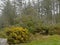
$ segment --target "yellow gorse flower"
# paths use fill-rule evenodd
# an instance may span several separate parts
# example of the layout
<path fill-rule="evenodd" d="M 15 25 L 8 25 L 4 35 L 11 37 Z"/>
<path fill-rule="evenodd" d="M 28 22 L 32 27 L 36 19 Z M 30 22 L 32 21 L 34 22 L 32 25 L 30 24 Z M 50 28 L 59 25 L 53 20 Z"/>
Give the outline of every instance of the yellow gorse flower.
<path fill-rule="evenodd" d="M 28 40 L 29 38 L 28 34 L 29 35 L 28 29 L 22 27 L 10 26 L 12 27 L 7 27 L 5 28 L 6 32 L 7 34 L 8 32 L 7 37 L 8 36 L 8 40 L 14 39 L 12 40 L 14 40 L 14 43 L 20 42 L 24 42 Z M 11 43 L 13 43 L 12 41 Z M 9 37 L 8 35 L 9 34 Z M 11 41 L 9 41 L 9 42 L 10 42 Z"/>

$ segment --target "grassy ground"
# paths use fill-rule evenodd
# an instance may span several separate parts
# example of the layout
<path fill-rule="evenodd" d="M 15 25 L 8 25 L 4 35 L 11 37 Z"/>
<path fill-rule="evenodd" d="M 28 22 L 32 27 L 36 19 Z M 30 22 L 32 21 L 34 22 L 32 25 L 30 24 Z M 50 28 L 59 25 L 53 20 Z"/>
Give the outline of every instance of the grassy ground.
<path fill-rule="evenodd" d="M 29 43 L 19 44 L 20 45 L 60 45 L 60 35 L 55 35 L 51 36 L 38 36 L 34 37 L 37 39 L 35 39 Z"/>

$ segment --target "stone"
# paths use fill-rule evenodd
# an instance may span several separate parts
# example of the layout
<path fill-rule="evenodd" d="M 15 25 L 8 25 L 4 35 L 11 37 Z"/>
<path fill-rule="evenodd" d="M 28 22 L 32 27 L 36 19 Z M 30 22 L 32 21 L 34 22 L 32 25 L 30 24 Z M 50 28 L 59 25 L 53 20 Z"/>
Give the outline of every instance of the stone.
<path fill-rule="evenodd" d="M 0 45 L 7 45 L 7 39 L 1 38 L 0 39 Z"/>

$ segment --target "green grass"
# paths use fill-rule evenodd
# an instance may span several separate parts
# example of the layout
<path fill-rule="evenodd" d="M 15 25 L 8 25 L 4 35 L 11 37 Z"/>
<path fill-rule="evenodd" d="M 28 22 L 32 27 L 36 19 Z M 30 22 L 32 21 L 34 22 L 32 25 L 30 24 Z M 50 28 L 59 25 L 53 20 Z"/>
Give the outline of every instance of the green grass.
<path fill-rule="evenodd" d="M 21 45 L 60 45 L 60 36 L 58 35 L 55 35 L 51 36 L 44 36 L 41 38 L 37 37 L 40 39 L 32 41 L 30 43 L 18 44 Z"/>

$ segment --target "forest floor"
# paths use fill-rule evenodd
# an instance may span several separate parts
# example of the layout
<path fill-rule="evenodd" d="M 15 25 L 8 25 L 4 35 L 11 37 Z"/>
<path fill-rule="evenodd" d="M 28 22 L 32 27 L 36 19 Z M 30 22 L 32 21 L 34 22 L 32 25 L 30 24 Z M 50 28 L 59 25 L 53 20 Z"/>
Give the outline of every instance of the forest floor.
<path fill-rule="evenodd" d="M 60 35 L 51 35 L 45 36 L 47 35 L 43 36 L 42 35 L 38 36 L 40 35 L 36 36 L 35 34 L 34 40 L 32 37 L 33 40 L 31 42 L 27 43 L 17 44 L 20 45 L 60 45 Z"/>

